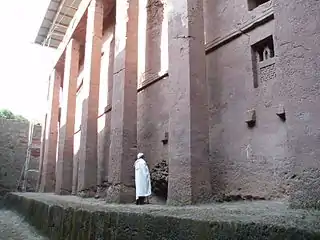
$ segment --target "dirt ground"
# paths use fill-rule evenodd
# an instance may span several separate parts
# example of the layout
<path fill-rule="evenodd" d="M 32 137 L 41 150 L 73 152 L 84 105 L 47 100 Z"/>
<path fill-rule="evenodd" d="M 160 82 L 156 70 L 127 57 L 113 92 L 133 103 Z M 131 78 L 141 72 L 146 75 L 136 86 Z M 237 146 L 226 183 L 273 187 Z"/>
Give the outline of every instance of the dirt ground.
<path fill-rule="evenodd" d="M 25 222 L 23 220 L 20 216 L 13 212 L 8 210 L 2 209 L 0 209 L 0 240 L 47 240 L 48 238 L 43 237 L 38 234 L 37 233 L 34 228 L 29 225 Z"/>

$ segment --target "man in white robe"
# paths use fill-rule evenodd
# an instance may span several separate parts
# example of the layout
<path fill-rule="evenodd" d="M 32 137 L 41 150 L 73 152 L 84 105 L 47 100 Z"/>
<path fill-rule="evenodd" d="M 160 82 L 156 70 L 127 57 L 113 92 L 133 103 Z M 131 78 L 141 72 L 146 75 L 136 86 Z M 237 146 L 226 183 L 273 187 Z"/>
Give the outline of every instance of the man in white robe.
<path fill-rule="evenodd" d="M 144 158 L 144 154 L 140 152 L 137 156 L 137 160 L 136 160 L 134 165 L 135 169 L 135 177 L 136 197 L 136 204 L 139 205 L 145 204 L 144 203 L 145 198 L 151 195 L 151 185 L 150 174 L 149 169 Z"/>

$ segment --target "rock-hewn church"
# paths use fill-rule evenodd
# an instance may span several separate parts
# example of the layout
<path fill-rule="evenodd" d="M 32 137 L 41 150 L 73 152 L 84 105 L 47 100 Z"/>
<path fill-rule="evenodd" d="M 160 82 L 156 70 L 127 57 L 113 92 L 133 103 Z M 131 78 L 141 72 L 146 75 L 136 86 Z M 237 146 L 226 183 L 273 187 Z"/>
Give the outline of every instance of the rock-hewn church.
<path fill-rule="evenodd" d="M 105 198 L 107 202 L 118 202 L 129 203 L 134 201 L 134 162 L 138 151 L 144 153 L 151 172 L 162 171 L 165 176 L 158 177 L 160 187 L 153 183 L 157 190 L 154 194 L 165 198 L 168 204 L 180 205 L 208 202 L 216 200 L 225 201 L 241 199 L 278 199 L 289 198 L 293 207 L 313 207 L 319 205 L 320 195 L 320 36 L 320 3 L 315 0 L 141 0 L 51 0 L 37 38 L 37 43 L 56 48 L 57 56 L 48 87 L 48 108 L 44 123 L 42 138 L 39 191 L 60 194 L 75 194 L 86 197 L 98 196 Z"/>

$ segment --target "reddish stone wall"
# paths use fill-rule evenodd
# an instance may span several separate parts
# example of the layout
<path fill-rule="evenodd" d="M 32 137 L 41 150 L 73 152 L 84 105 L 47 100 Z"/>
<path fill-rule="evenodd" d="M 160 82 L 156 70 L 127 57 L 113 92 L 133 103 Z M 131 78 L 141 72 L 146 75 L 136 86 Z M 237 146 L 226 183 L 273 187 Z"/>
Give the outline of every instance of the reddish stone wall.
<path fill-rule="evenodd" d="M 259 80 L 259 85 L 256 89 L 254 85 L 253 57 L 252 46 L 269 36 L 274 36 L 274 22 L 267 11 L 272 11 L 272 2 L 267 2 L 249 12 L 246 0 L 240 1 L 207 1 L 205 10 L 206 18 L 206 36 L 207 42 L 217 46 L 207 55 L 207 75 L 209 84 L 210 128 L 210 155 L 213 192 L 230 196 L 254 197 L 263 198 L 282 198 L 288 194 L 290 176 L 286 145 L 287 135 L 286 125 L 279 118 L 276 114 L 279 100 L 272 94 L 277 78 L 263 82 Z M 256 126 L 251 129 L 246 124 L 246 112 L 251 109 L 255 109 L 257 116 Z M 255 28 L 247 29 L 247 26 L 256 24 Z M 218 46 L 218 40 L 223 42 Z"/>
<path fill-rule="evenodd" d="M 207 55 L 207 72 L 209 99 L 210 166 L 213 192 L 218 195 L 224 194 L 230 197 L 283 198 L 290 194 L 295 183 L 296 174 L 295 165 L 301 170 L 302 159 L 307 159 L 311 169 L 317 169 L 316 136 L 318 109 L 307 101 L 300 102 L 310 94 L 312 102 L 316 103 L 317 92 L 311 89 L 317 89 L 317 69 L 310 63 L 317 63 L 316 52 L 310 51 L 320 46 L 314 41 L 317 28 L 311 17 L 303 19 L 303 14 L 299 11 L 292 13 L 285 11 L 285 4 L 275 4 L 271 0 L 249 12 L 247 0 L 212 1 L 205 0 L 205 31 Z M 138 106 L 138 151 L 144 152 L 151 168 L 164 159 L 168 160 L 168 146 L 162 143 L 168 128 L 168 118 L 170 102 L 169 93 L 169 82 L 175 80 L 163 76 L 168 69 L 167 12 L 168 6 L 165 1 L 155 0 L 140 1 L 139 23 Z M 108 160 L 110 112 L 103 114 L 111 102 L 113 72 L 106 66 L 114 60 L 108 46 L 114 28 L 105 25 L 104 43 L 105 51 L 102 57 L 100 97 L 98 128 L 98 156 L 100 163 Z M 270 36 L 273 40 L 275 57 L 269 68 L 261 69 L 262 79 L 256 79 L 255 48 L 260 41 Z M 288 25 L 288 29 L 294 28 L 292 34 L 302 30 L 304 36 L 298 39 L 279 26 L 286 22 L 288 17 L 298 15 L 300 20 L 293 27 Z M 294 0 L 290 7 L 309 12 L 311 16 L 318 16 L 312 8 L 317 5 L 315 0 L 307 0 L 302 7 Z M 255 109 L 257 119 L 254 128 L 249 128 L 246 122 L 248 109 Z M 282 103 L 288 113 L 288 121 L 282 121 L 277 114 Z M 77 105 L 77 116 L 81 116 L 81 94 L 79 94 Z M 99 173 L 102 177 L 102 181 L 106 180 L 107 162 L 103 171 Z M 306 86 L 296 89 L 291 87 L 303 82 L 307 78 Z M 310 23 L 310 27 L 298 28 L 299 22 Z M 302 65 L 308 66 L 308 73 L 303 74 Z M 310 132 L 313 137 L 309 138 L 304 131 Z M 288 101 L 294 95 L 294 104 Z M 289 67 L 292 63 L 298 71 Z M 297 103 L 300 110 L 294 110 Z M 313 156 L 306 157 L 310 151 Z M 296 39 L 292 43 L 287 39 Z M 289 51 L 286 46 L 287 42 L 290 46 Z M 308 47 L 303 47 L 306 40 Z"/>
<path fill-rule="evenodd" d="M 288 172 L 288 164 L 286 150 L 286 126 L 275 113 L 279 101 L 270 97 L 274 84 L 274 80 L 255 89 L 253 85 L 253 70 L 251 46 L 268 36 L 274 34 L 274 22 L 268 13 L 271 6 L 270 2 L 260 6 L 252 11 L 248 10 L 246 1 L 206 1 L 205 6 L 206 40 L 208 45 L 216 46 L 207 56 L 207 76 L 209 83 L 210 129 L 210 160 L 213 191 L 218 194 L 250 196 L 261 198 L 269 198 L 284 197 L 288 192 L 288 180 L 291 176 Z M 163 159 L 168 159 L 166 146 L 161 144 L 161 140 L 164 136 L 168 122 L 168 109 L 170 101 L 168 97 L 168 81 L 174 81 L 169 79 L 164 79 L 148 87 L 139 93 L 138 114 L 138 146 L 146 155 L 151 167 Z M 146 44 L 146 72 L 141 78 L 145 81 L 150 81 L 150 73 L 154 74 L 158 72 L 160 50 L 157 46 L 161 45 L 161 34 L 168 34 L 161 32 L 161 19 L 156 23 L 152 20 L 159 18 L 163 6 L 156 1 L 148 1 L 148 14 L 154 13 L 154 18 L 147 23 Z M 256 109 L 259 121 L 254 129 L 249 129 L 246 124 L 246 111 L 252 107 Z M 236 32 L 240 28 L 244 28 L 259 18 L 263 19 L 256 28 L 247 32 L 236 39 L 230 38 L 230 33 Z M 226 41 L 219 45 L 217 39 Z M 151 51 L 149 46 L 153 46 Z M 159 8 L 155 10 L 151 8 Z"/>
<path fill-rule="evenodd" d="M 292 198 L 292 205 L 296 207 L 315 207 L 320 208 L 320 161 L 319 140 L 320 120 L 320 106 L 319 101 L 320 93 L 319 89 L 320 79 L 320 59 L 319 55 L 320 49 L 320 27 L 319 23 L 320 13 L 320 5 L 318 0 L 307 0 L 303 1 L 293 0 L 285 0 L 283 1 L 275 0 L 276 38 L 276 48 L 278 52 L 277 67 L 277 76 L 279 80 L 275 94 L 279 96 L 286 108 L 289 152 L 291 167 L 290 171 L 294 182 L 294 186 Z"/>
<path fill-rule="evenodd" d="M 263 82 L 261 77 L 258 88 L 254 88 L 253 68 L 251 46 L 268 36 L 273 34 L 275 22 L 271 21 L 257 28 L 219 48 L 207 56 L 207 69 L 210 97 L 210 153 L 213 191 L 230 195 L 250 195 L 261 198 L 274 198 L 283 197 L 288 194 L 290 174 L 289 169 L 290 162 L 287 155 L 287 125 L 276 115 L 278 106 L 281 102 L 273 94 L 277 79 L 269 79 Z M 249 128 L 246 123 L 246 111 L 255 108 L 257 120 L 256 124 L 253 128 Z"/>
<path fill-rule="evenodd" d="M 272 1 L 267 2 L 264 4 L 259 6 L 251 11 L 248 10 L 248 0 L 217 0 L 213 1 L 209 0 L 204 0 L 204 10 L 205 32 L 206 42 L 208 43 L 214 40 L 221 39 L 226 35 L 238 29 L 240 29 L 243 24 L 248 24 L 253 20 L 258 18 L 262 15 L 266 13 L 269 8 L 272 7 Z"/>
<path fill-rule="evenodd" d="M 144 153 L 150 168 L 152 168 L 158 163 L 164 160 L 168 161 L 168 145 L 163 143 L 162 141 L 165 137 L 165 133 L 168 132 L 168 109 L 169 105 L 168 92 L 168 80 L 167 78 L 160 81 L 141 91 L 138 95 L 138 150 Z"/>

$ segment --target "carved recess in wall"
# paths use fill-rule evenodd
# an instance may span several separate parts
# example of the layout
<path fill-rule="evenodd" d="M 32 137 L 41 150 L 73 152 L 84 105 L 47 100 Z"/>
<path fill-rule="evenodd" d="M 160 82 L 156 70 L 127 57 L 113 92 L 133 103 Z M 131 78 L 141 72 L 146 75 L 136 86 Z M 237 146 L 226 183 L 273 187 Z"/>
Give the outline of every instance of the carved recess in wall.
<path fill-rule="evenodd" d="M 272 80 L 275 79 L 276 75 L 275 59 L 274 58 L 275 55 L 274 50 L 273 38 L 274 37 L 270 36 L 253 45 L 252 48 L 253 59 L 254 87 L 256 88 L 260 85 L 264 86 L 267 82 Z"/>
<path fill-rule="evenodd" d="M 161 162 L 156 165 L 155 165 L 153 169 L 151 169 L 151 181 L 153 194 L 165 200 L 167 199 L 168 185 L 168 164 L 166 160 L 162 160 Z"/>

